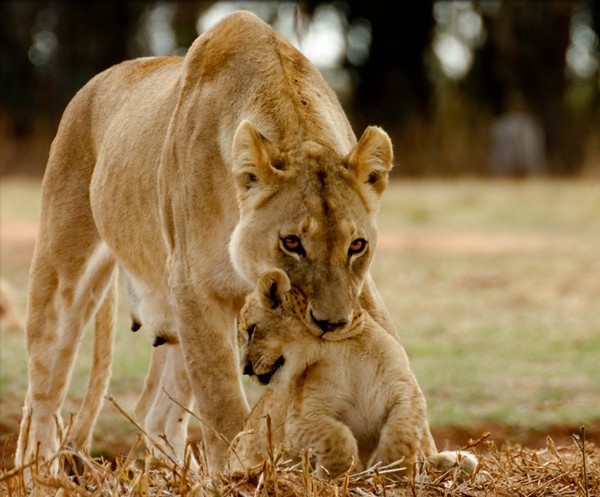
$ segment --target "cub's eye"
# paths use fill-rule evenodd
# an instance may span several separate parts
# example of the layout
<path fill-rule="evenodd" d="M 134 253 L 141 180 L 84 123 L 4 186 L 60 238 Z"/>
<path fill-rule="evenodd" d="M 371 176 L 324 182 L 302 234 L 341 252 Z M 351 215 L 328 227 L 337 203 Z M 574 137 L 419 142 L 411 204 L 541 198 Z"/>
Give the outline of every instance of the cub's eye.
<path fill-rule="evenodd" d="M 247 336 L 248 334 L 248 339 L 251 339 L 256 328 L 256 325 L 254 324 L 250 326 L 246 329 Z"/>
<path fill-rule="evenodd" d="M 364 251 L 367 245 L 367 241 L 366 240 L 362 238 L 357 238 L 359 239 L 356 239 L 351 243 L 348 251 L 349 255 L 352 255 L 360 253 Z"/>
<path fill-rule="evenodd" d="M 295 235 L 289 235 L 284 237 L 280 239 L 282 247 L 285 251 L 295 253 L 302 256 L 307 255 L 302 245 L 299 237 Z"/>

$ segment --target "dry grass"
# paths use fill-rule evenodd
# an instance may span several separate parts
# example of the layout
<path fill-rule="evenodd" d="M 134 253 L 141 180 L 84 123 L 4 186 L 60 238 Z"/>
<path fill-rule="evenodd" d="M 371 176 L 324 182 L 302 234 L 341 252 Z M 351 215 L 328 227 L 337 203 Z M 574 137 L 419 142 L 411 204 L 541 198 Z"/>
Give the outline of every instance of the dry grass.
<path fill-rule="evenodd" d="M 549 437 L 545 449 L 535 450 L 513 445 L 499 448 L 492 442 L 478 442 L 473 449 L 480 453 L 480 466 L 471 480 L 461 482 L 452 471 L 444 474 L 436 474 L 426 469 L 420 471 L 411 479 L 394 477 L 400 465 L 385 468 L 375 467 L 358 474 L 346 474 L 333 481 L 319 480 L 310 473 L 307 455 L 300 464 L 289 467 L 276 453 L 271 460 L 244 473 L 222 474 L 209 478 L 202 463 L 197 471 L 192 470 L 189 463 L 192 453 L 199 454 L 190 446 L 186 463 L 181 464 L 156 458 L 151 451 L 138 452 L 139 442 L 128 455 L 110 461 L 64 450 L 58 455 L 64 467 L 79 469 L 69 471 L 62 469 L 53 476 L 44 464 L 30 466 L 34 484 L 28 488 L 24 482 L 23 467 L 0 473 L 0 494 L 11 497 L 32 496 L 128 496 L 132 495 L 149 496 L 284 496 L 423 496 L 573 496 L 590 497 L 600 495 L 600 449 L 591 444 L 586 444 L 581 436 L 575 436 L 572 445 L 557 447 Z"/>
<path fill-rule="evenodd" d="M 187 442 L 183 462 L 176 461 L 157 444 L 114 398 L 108 397 L 126 421 L 138 430 L 137 440 L 127 455 L 122 455 L 113 460 L 73 451 L 63 445 L 51 460 L 38 462 L 0 472 L 0 495 L 9 497 L 82 496 L 219 496 L 262 497 L 321 496 L 325 497 L 354 496 L 366 497 L 373 496 L 421 497 L 438 496 L 557 496 L 592 497 L 600 494 L 600 449 L 586 441 L 586 431 L 584 427 L 574 434 L 570 445 L 557 446 L 551 437 L 547 437 L 545 449 L 532 449 L 508 444 L 498 447 L 495 442 L 489 441 L 490 433 L 484 433 L 476 440 L 470 440 L 462 449 L 478 454 L 479 462 L 474 474 L 466 478 L 456 467 L 445 472 L 435 472 L 425 464 L 418 463 L 410 477 L 401 476 L 400 472 L 405 468 L 401 460 L 384 467 L 378 464 L 360 473 L 348 472 L 334 480 L 322 480 L 312 474 L 309 452 L 303 452 L 301 462 L 292 464 L 284 459 L 281 451 L 271 446 L 268 460 L 243 472 L 225 472 L 209 476 L 202 443 Z M 144 437 L 155 447 L 142 449 Z M 52 471 L 48 468 L 56 462 L 59 468 Z M 67 429 L 63 439 L 69 438 Z"/>

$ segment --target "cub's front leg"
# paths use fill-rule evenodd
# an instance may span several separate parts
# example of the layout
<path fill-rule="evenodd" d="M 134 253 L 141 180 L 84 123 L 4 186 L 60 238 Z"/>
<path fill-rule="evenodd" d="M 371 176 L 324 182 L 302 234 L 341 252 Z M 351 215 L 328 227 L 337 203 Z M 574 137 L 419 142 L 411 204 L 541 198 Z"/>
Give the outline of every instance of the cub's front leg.
<path fill-rule="evenodd" d="M 444 473 L 454 468 L 456 481 L 460 482 L 471 477 L 477 471 L 478 459 L 474 454 L 466 451 L 444 451 L 438 453 L 430 429 L 425 409 L 425 402 L 418 395 L 414 404 L 400 403 L 392 410 L 381 433 L 380 441 L 372 463 L 382 462 L 385 466 L 403 458 L 405 470 L 398 473 L 398 476 L 414 474 L 416 462 L 424 462 L 431 468 Z"/>
<path fill-rule="evenodd" d="M 420 400 L 419 395 L 416 402 L 409 402 L 407 398 L 398 403 L 389 414 L 387 421 L 381 432 L 380 441 L 373 459 L 373 463 L 381 462 L 384 466 L 403 459 L 406 469 L 403 474 L 409 475 L 413 473 L 415 464 L 419 458 L 424 457 L 428 458 L 437 452 L 433 438 L 431 434 L 426 413 L 424 400 Z"/>
<path fill-rule="evenodd" d="M 306 416 L 290 416 L 286 422 L 286 440 L 292 450 L 298 455 L 302 448 L 310 449 L 315 458 L 315 469 L 317 477 L 334 479 L 350 469 L 360 472 L 363 468 L 359 456 L 357 442 L 348 426 L 326 414 L 314 412 Z"/>
<path fill-rule="evenodd" d="M 287 389 L 269 389 L 261 397 L 251 411 L 243 431 L 235 438 L 228 453 L 229 467 L 230 471 L 246 471 L 248 468 L 269 460 L 270 454 L 278 452 L 283 444 L 284 440 L 284 427 L 289 401 L 289 393 Z"/>

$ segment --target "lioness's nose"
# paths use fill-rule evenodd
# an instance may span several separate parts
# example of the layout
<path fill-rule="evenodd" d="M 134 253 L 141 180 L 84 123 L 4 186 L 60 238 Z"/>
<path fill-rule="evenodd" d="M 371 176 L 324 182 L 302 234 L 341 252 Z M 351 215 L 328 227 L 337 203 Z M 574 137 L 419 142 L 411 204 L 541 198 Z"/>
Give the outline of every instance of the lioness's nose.
<path fill-rule="evenodd" d="M 325 320 L 319 320 L 314 317 L 311 312 L 311 316 L 313 320 L 317 325 L 321 329 L 325 332 L 331 332 L 343 327 L 348 323 L 346 321 L 336 322 L 332 322 Z"/>

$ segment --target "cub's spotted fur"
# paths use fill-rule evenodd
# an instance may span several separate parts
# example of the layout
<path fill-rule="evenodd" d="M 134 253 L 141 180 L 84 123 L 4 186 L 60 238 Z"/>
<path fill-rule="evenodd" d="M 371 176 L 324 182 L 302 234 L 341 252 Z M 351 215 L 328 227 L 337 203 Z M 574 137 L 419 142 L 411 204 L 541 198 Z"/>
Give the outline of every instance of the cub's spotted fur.
<path fill-rule="evenodd" d="M 436 468 L 445 470 L 457 466 L 462 478 L 475 472 L 478 460 L 471 453 L 455 451 L 438 452 L 429 429 L 425 398 L 411 370 L 403 347 L 365 312 L 356 311 L 353 326 L 337 341 L 324 340 L 309 332 L 306 299 L 297 288 L 292 287 L 286 273 L 275 269 L 264 274 L 253 293 L 248 296 L 239 318 L 238 335 L 244 372 L 269 388 L 251 412 L 245 431 L 234 443 L 230 457 L 232 468 L 237 469 L 256 464 L 266 459 L 269 442 L 265 417 L 270 415 L 273 445 L 282 445 L 290 457 L 297 457 L 302 448 L 310 449 L 315 459 L 317 475 L 335 477 L 348 470 L 361 470 L 376 462 L 388 464 L 403 458 L 406 473 L 412 473 L 415 465 L 422 459 Z"/>

